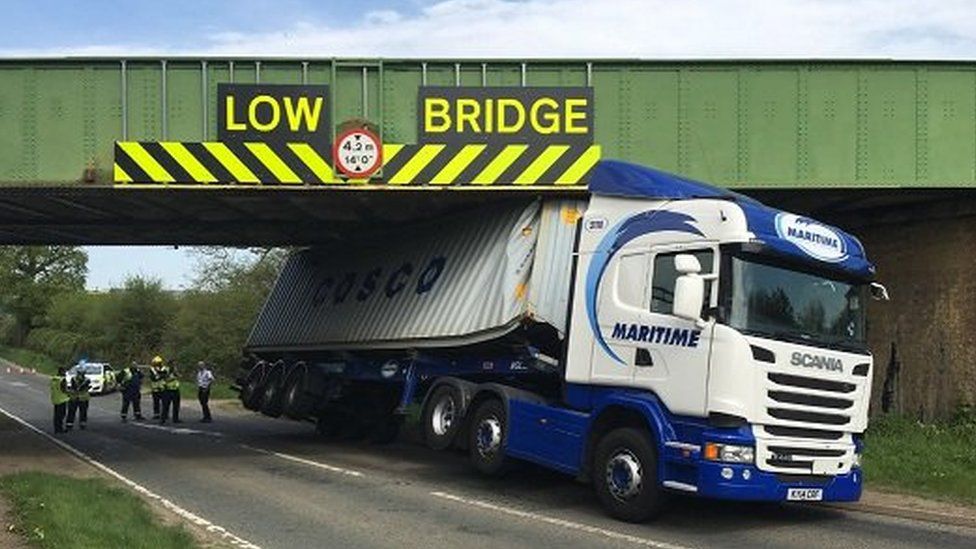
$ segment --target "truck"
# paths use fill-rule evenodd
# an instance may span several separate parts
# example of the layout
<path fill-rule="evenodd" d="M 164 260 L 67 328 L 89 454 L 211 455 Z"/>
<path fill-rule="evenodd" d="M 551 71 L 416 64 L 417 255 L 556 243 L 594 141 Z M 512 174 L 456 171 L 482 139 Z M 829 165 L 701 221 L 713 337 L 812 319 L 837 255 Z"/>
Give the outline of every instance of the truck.
<path fill-rule="evenodd" d="M 860 242 L 845 231 L 807 217 L 768 207 L 744 195 L 655 169 L 607 159 L 596 165 L 588 184 L 588 197 L 540 195 L 496 202 L 373 237 L 298 251 L 288 258 L 250 333 L 239 391 L 245 407 L 271 416 L 313 421 L 322 436 L 369 433 L 376 441 L 394 438 L 405 414 L 417 415 L 424 444 L 434 449 L 467 452 L 475 469 L 490 475 L 502 473 L 514 460 L 531 462 L 591 483 L 602 506 L 613 518 L 640 523 L 657 515 L 673 492 L 731 500 L 798 501 L 851 501 L 859 499 L 863 479 L 860 467 L 874 365 L 866 343 L 866 301 L 888 299 Z"/>

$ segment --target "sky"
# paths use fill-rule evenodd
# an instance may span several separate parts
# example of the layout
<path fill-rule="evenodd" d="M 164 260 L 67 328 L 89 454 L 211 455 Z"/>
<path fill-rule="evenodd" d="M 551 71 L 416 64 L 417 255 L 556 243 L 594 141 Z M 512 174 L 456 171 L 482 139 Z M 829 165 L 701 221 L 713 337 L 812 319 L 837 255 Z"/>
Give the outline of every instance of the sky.
<path fill-rule="evenodd" d="M 3 0 L 4 29 L 0 36 L 0 57 L 66 56 L 211 55 L 326 57 L 380 57 L 633 58 L 666 59 L 711 58 L 835 58 L 976 59 L 976 6 L 972 0 L 595 0 L 272 0 L 169 0 L 165 2 L 128 0 Z M 120 283 L 128 273 L 160 277 L 167 287 L 178 288 L 190 282 L 194 260 L 184 248 L 89 248 L 90 288 L 105 288 Z"/>

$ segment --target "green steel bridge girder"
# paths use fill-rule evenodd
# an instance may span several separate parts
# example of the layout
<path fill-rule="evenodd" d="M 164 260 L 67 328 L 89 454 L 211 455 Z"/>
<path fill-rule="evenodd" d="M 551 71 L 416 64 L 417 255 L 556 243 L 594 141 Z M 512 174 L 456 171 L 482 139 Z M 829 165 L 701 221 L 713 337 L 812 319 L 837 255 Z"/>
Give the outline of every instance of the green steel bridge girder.
<path fill-rule="evenodd" d="M 673 62 L 626 60 L 472 60 L 144 58 L 0 59 L 0 186 L 111 184 L 114 141 L 202 141 L 216 139 L 216 95 L 218 82 L 315 83 L 331 85 L 333 123 L 361 116 L 379 125 L 384 142 L 414 143 L 417 135 L 417 88 L 422 85 L 497 86 L 593 86 L 595 98 L 595 142 L 603 146 L 603 157 L 623 159 L 738 188 L 795 188 L 976 187 L 976 62 L 833 61 L 701 61 Z"/>

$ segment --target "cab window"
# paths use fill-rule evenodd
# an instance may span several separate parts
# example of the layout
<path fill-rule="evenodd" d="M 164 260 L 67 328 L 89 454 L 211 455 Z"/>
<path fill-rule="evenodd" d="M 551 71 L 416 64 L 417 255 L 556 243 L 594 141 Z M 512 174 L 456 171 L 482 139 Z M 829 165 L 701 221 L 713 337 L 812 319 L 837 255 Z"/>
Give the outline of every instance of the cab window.
<path fill-rule="evenodd" d="M 697 258 L 702 268 L 701 275 L 714 273 L 714 251 L 709 249 L 701 250 L 686 250 L 657 254 L 653 261 L 652 288 L 650 310 L 655 313 L 668 314 L 673 314 L 673 293 L 678 274 L 675 268 L 675 257 L 680 254 L 690 254 Z M 705 307 L 710 303 L 711 285 L 706 283 L 705 290 Z"/>

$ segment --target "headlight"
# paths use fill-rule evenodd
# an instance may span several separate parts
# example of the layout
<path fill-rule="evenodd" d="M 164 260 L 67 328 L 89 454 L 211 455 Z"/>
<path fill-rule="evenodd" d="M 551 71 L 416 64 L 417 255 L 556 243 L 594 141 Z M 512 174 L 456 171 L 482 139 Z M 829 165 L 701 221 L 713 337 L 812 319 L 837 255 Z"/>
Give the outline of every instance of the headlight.
<path fill-rule="evenodd" d="M 862 454 L 860 453 L 856 453 L 854 454 L 853 465 L 851 465 L 855 468 L 861 468 L 862 460 Z"/>
<path fill-rule="evenodd" d="M 754 463 L 754 448 L 750 446 L 746 446 L 714 443 L 710 442 L 705 444 L 704 455 L 705 459 L 711 461 L 718 461 L 732 463 Z"/>

